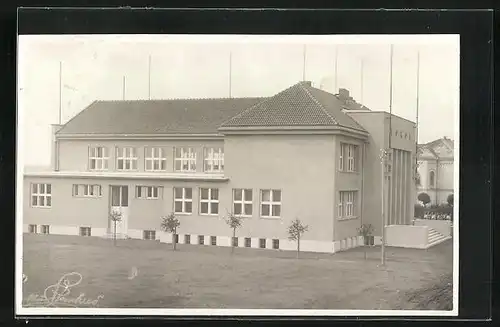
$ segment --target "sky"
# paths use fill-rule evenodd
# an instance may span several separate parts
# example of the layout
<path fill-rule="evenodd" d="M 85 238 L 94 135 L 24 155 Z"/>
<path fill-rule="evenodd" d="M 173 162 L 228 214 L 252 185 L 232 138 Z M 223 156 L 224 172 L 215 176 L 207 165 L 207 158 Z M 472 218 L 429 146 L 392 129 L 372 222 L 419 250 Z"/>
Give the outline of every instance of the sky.
<path fill-rule="evenodd" d="M 51 124 L 59 123 L 59 107 L 62 113 L 62 123 L 66 122 L 95 100 L 148 99 L 150 94 L 152 99 L 185 98 L 207 98 L 228 97 L 230 88 L 232 97 L 270 96 L 304 79 L 312 82 L 313 86 L 336 94 L 338 88 L 347 88 L 354 99 L 373 110 L 390 111 L 391 43 L 393 48 L 392 73 L 392 113 L 416 122 L 417 104 L 417 74 L 419 79 L 418 103 L 419 113 L 419 143 L 429 142 L 444 136 L 455 138 L 455 121 L 459 108 L 459 36 L 450 35 L 324 36 L 262 36 L 102 35 L 30 35 L 18 37 L 18 106 L 19 144 L 25 166 L 50 165 Z"/>

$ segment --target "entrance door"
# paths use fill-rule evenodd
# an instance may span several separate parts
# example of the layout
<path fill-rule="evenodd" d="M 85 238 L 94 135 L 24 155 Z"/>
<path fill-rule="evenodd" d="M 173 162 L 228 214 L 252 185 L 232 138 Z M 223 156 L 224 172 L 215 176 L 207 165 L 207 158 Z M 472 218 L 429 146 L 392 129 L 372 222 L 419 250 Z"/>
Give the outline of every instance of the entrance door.
<path fill-rule="evenodd" d="M 119 186 L 112 185 L 110 188 L 111 199 L 110 208 L 110 212 L 117 212 L 121 213 L 121 220 L 116 223 L 116 229 L 117 237 L 124 237 L 127 235 L 128 215 L 128 205 L 129 201 L 128 196 L 128 186 Z M 108 225 L 110 233 L 114 233 L 114 223 L 110 217 L 109 221 L 109 225 Z"/>

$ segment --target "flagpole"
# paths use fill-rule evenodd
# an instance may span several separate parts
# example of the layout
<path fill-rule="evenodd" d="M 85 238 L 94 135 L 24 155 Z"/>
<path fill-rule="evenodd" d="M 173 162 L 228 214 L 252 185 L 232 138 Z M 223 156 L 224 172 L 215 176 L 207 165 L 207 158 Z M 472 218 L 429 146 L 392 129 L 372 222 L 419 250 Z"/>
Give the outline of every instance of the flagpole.
<path fill-rule="evenodd" d="M 360 80 L 361 98 L 360 97 L 361 104 L 363 104 L 363 94 L 364 88 L 363 90 L 364 74 L 364 60 L 362 57 L 361 62 Z"/>
<path fill-rule="evenodd" d="M 418 51 L 417 54 L 417 62 L 416 83 L 416 130 L 415 137 L 416 147 L 416 151 L 415 156 L 416 160 L 415 165 L 416 163 L 416 168 L 415 173 L 417 173 L 418 157 L 418 134 L 419 114 L 419 92 L 420 68 L 420 51 Z"/>
<path fill-rule="evenodd" d="M 122 100 L 125 100 L 125 92 L 126 80 L 125 76 L 123 76 L 122 89 Z"/>
<path fill-rule="evenodd" d="M 306 65 L 306 45 L 304 45 L 303 50 L 303 75 L 302 80 L 305 81 L 305 77 Z"/>
<path fill-rule="evenodd" d="M 229 57 L 229 98 L 233 97 L 232 96 L 232 53 L 230 50 Z"/>
<path fill-rule="evenodd" d="M 151 100 L 151 55 L 149 55 L 148 68 L 148 99 Z"/>
<path fill-rule="evenodd" d="M 392 142 L 391 144 L 392 138 L 392 121 L 393 91 L 393 44 L 391 44 L 390 53 L 390 91 L 389 108 L 390 112 L 389 131 L 389 150 L 392 146 Z"/>
<path fill-rule="evenodd" d="M 62 123 L 62 61 L 60 61 L 59 64 L 59 125 L 63 124 Z"/>
<path fill-rule="evenodd" d="M 338 45 L 336 45 L 335 52 L 335 86 L 334 93 L 336 94 L 338 91 Z"/>

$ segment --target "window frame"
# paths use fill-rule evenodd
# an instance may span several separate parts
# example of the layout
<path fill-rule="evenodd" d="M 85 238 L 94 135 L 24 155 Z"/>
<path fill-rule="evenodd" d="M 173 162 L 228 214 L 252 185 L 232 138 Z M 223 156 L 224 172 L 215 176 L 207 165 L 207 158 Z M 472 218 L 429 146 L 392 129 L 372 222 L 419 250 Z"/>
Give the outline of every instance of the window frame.
<path fill-rule="evenodd" d="M 206 187 L 200 187 L 199 190 L 199 215 L 208 216 L 218 216 L 220 211 L 220 189 L 218 188 Z M 207 203 L 207 208 L 208 212 L 203 214 L 202 209 L 202 203 Z M 208 198 L 206 199 L 202 199 L 202 196 L 203 190 L 208 190 Z M 217 190 L 217 199 L 212 199 L 212 190 Z M 212 204 L 217 204 L 217 211 L 216 213 L 212 213 Z"/>
<path fill-rule="evenodd" d="M 359 210 L 358 206 L 359 200 L 359 190 L 342 190 L 338 192 L 337 213 L 337 219 L 342 220 L 357 219 L 359 215 Z"/>
<path fill-rule="evenodd" d="M 174 172 L 197 172 L 197 155 L 196 148 L 187 146 L 185 147 L 174 147 L 173 152 L 174 150 Z M 177 157 L 177 150 L 180 150 L 180 157 Z M 188 169 L 184 169 L 184 163 L 187 163 Z M 177 162 L 180 162 L 180 169 L 177 168 Z M 183 154 L 187 153 L 187 155 Z"/>
<path fill-rule="evenodd" d="M 224 149 L 221 145 L 220 147 L 203 147 L 203 171 L 209 173 L 220 173 L 224 172 Z M 213 169 L 217 162 L 218 169 Z M 216 154 L 219 157 L 215 158 Z"/>
<path fill-rule="evenodd" d="M 156 231 L 154 230 L 143 230 L 143 239 L 146 240 L 156 240 Z"/>
<path fill-rule="evenodd" d="M 50 183 L 31 183 L 30 186 L 30 204 L 32 208 L 37 208 L 48 209 L 52 208 L 52 184 Z M 36 203 L 34 206 L 33 202 L 33 198 L 36 197 Z M 36 185 L 36 192 L 33 192 L 33 186 Z M 40 200 L 42 197 L 44 205 L 40 205 L 41 201 Z M 44 185 L 43 190 L 43 194 L 41 191 L 41 185 Z M 50 198 L 50 205 L 47 205 L 48 201 L 46 200 Z M 47 192 L 47 191 L 49 187 L 47 186 L 50 186 L 50 192 Z"/>
<path fill-rule="evenodd" d="M 175 214 L 184 215 L 192 215 L 193 213 L 193 195 L 194 189 L 190 187 L 173 187 L 173 210 Z M 176 202 L 181 202 L 182 204 L 182 212 L 177 212 L 175 206 Z M 180 198 L 176 198 L 176 189 L 181 189 L 182 191 L 182 197 Z M 190 202 L 191 204 L 191 210 L 190 212 L 186 212 L 185 207 L 186 209 L 186 203 L 187 203 Z M 186 189 L 191 189 L 191 198 L 186 198 Z"/>
<path fill-rule="evenodd" d="M 260 218 L 267 219 L 281 219 L 282 217 L 283 197 L 282 193 L 283 193 L 281 189 L 260 189 L 259 195 L 260 201 L 259 206 L 259 210 Z M 279 191 L 280 193 L 280 202 L 274 201 L 273 196 L 274 191 Z M 274 216 L 273 213 L 273 206 L 278 206 L 279 204 L 280 211 L 280 215 L 278 216 Z M 270 200 L 268 201 L 264 201 L 263 199 L 263 195 L 264 191 L 269 191 L 270 193 Z M 269 205 L 269 215 L 264 217 L 263 212 L 263 205 Z"/>
<path fill-rule="evenodd" d="M 246 218 L 250 218 L 253 217 L 254 207 L 253 209 L 253 204 L 254 194 L 253 189 L 249 188 L 233 188 L 232 191 L 232 212 L 236 215 L 240 217 Z M 236 200 L 235 197 L 235 191 L 238 191 L 236 190 L 241 190 L 241 200 Z M 240 214 L 236 214 L 235 205 L 240 203 L 241 207 L 241 212 Z M 251 191 L 251 200 L 245 200 L 245 196 L 247 192 L 247 191 Z M 245 209 L 245 205 L 250 205 L 251 207 L 251 212 L 252 213 L 248 214 Z"/>
<path fill-rule="evenodd" d="M 115 170 L 123 172 L 134 171 L 138 171 L 138 161 L 139 157 L 138 154 L 137 147 L 131 146 L 115 146 Z M 121 159 L 123 162 L 121 169 L 118 164 Z M 126 163 L 130 163 L 130 168 L 126 168 Z M 127 153 L 128 151 L 129 149 L 130 153 Z M 134 166 L 135 163 L 135 168 Z"/>
<path fill-rule="evenodd" d="M 88 170 L 91 171 L 107 171 L 109 170 L 109 166 L 110 152 L 108 146 L 97 145 L 95 146 L 89 146 L 89 151 L 88 158 L 89 156 L 88 166 Z M 95 162 L 95 168 L 92 168 L 92 163 L 93 159 Z M 102 156 L 98 156 L 99 149 L 101 149 Z M 101 168 L 96 168 L 99 166 Z M 97 164 L 100 163 L 99 165 Z"/>
<path fill-rule="evenodd" d="M 164 147 L 152 146 L 146 146 L 144 149 L 144 171 L 151 172 L 167 172 L 167 151 Z M 158 150 L 158 156 L 155 156 L 155 150 Z M 148 169 L 148 163 L 151 163 L 151 169 Z M 158 163 L 158 169 L 155 169 L 155 163 Z M 164 169 L 162 169 L 162 165 L 164 165 Z"/>
<path fill-rule="evenodd" d="M 72 187 L 72 195 L 73 197 L 82 198 L 98 198 L 102 197 L 102 185 L 98 184 L 73 184 Z M 90 194 L 93 193 L 95 194 Z"/>
<path fill-rule="evenodd" d="M 135 197 L 136 199 L 145 200 L 159 200 L 163 198 L 163 187 L 161 186 L 147 185 L 136 185 L 135 190 Z M 151 197 L 149 191 L 151 188 Z M 156 191 L 156 197 L 155 194 L 155 189 Z"/>
<path fill-rule="evenodd" d="M 429 172 L 429 188 L 435 188 L 436 182 L 436 173 L 434 169 L 430 169 Z M 432 175 L 432 179 L 431 178 Z M 432 181 L 432 184 L 431 182 Z"/>
<path fill-rule="evenodd" d="M 360 170 L 359 164 L 360 158 L 360 148 L 359 144 L 344 142 L 340 142 L 340 149 L 338 159 L 339 159 L 338 164 L 339 164 L 338 171 L 342 172 L 351 173 L 358 173 Z"/>

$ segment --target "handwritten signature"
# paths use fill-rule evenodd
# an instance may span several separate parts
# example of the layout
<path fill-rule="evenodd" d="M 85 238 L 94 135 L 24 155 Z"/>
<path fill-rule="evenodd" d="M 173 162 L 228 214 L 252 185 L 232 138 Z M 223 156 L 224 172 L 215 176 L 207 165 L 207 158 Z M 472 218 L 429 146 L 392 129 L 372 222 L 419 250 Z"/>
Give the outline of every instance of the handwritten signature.
<path fill-rule="evenodd" d="M 34 293 L 30 294 L 26 300 L 26 304 L 29 306 L 58 307 L 66 307 L 97 306 L 100 300 L 104 298 L 104 295 L 99 295 L 94 299 L 86 298 L 84 293 L 80 293 L 77 297 L 70 297 L 71 288 L 81 283 L 83 279 L 82 274 L 75 272 L 71 272 L 62 276 L 57 283 L 49 286 L 45 289 L 42 295 Z"/>

